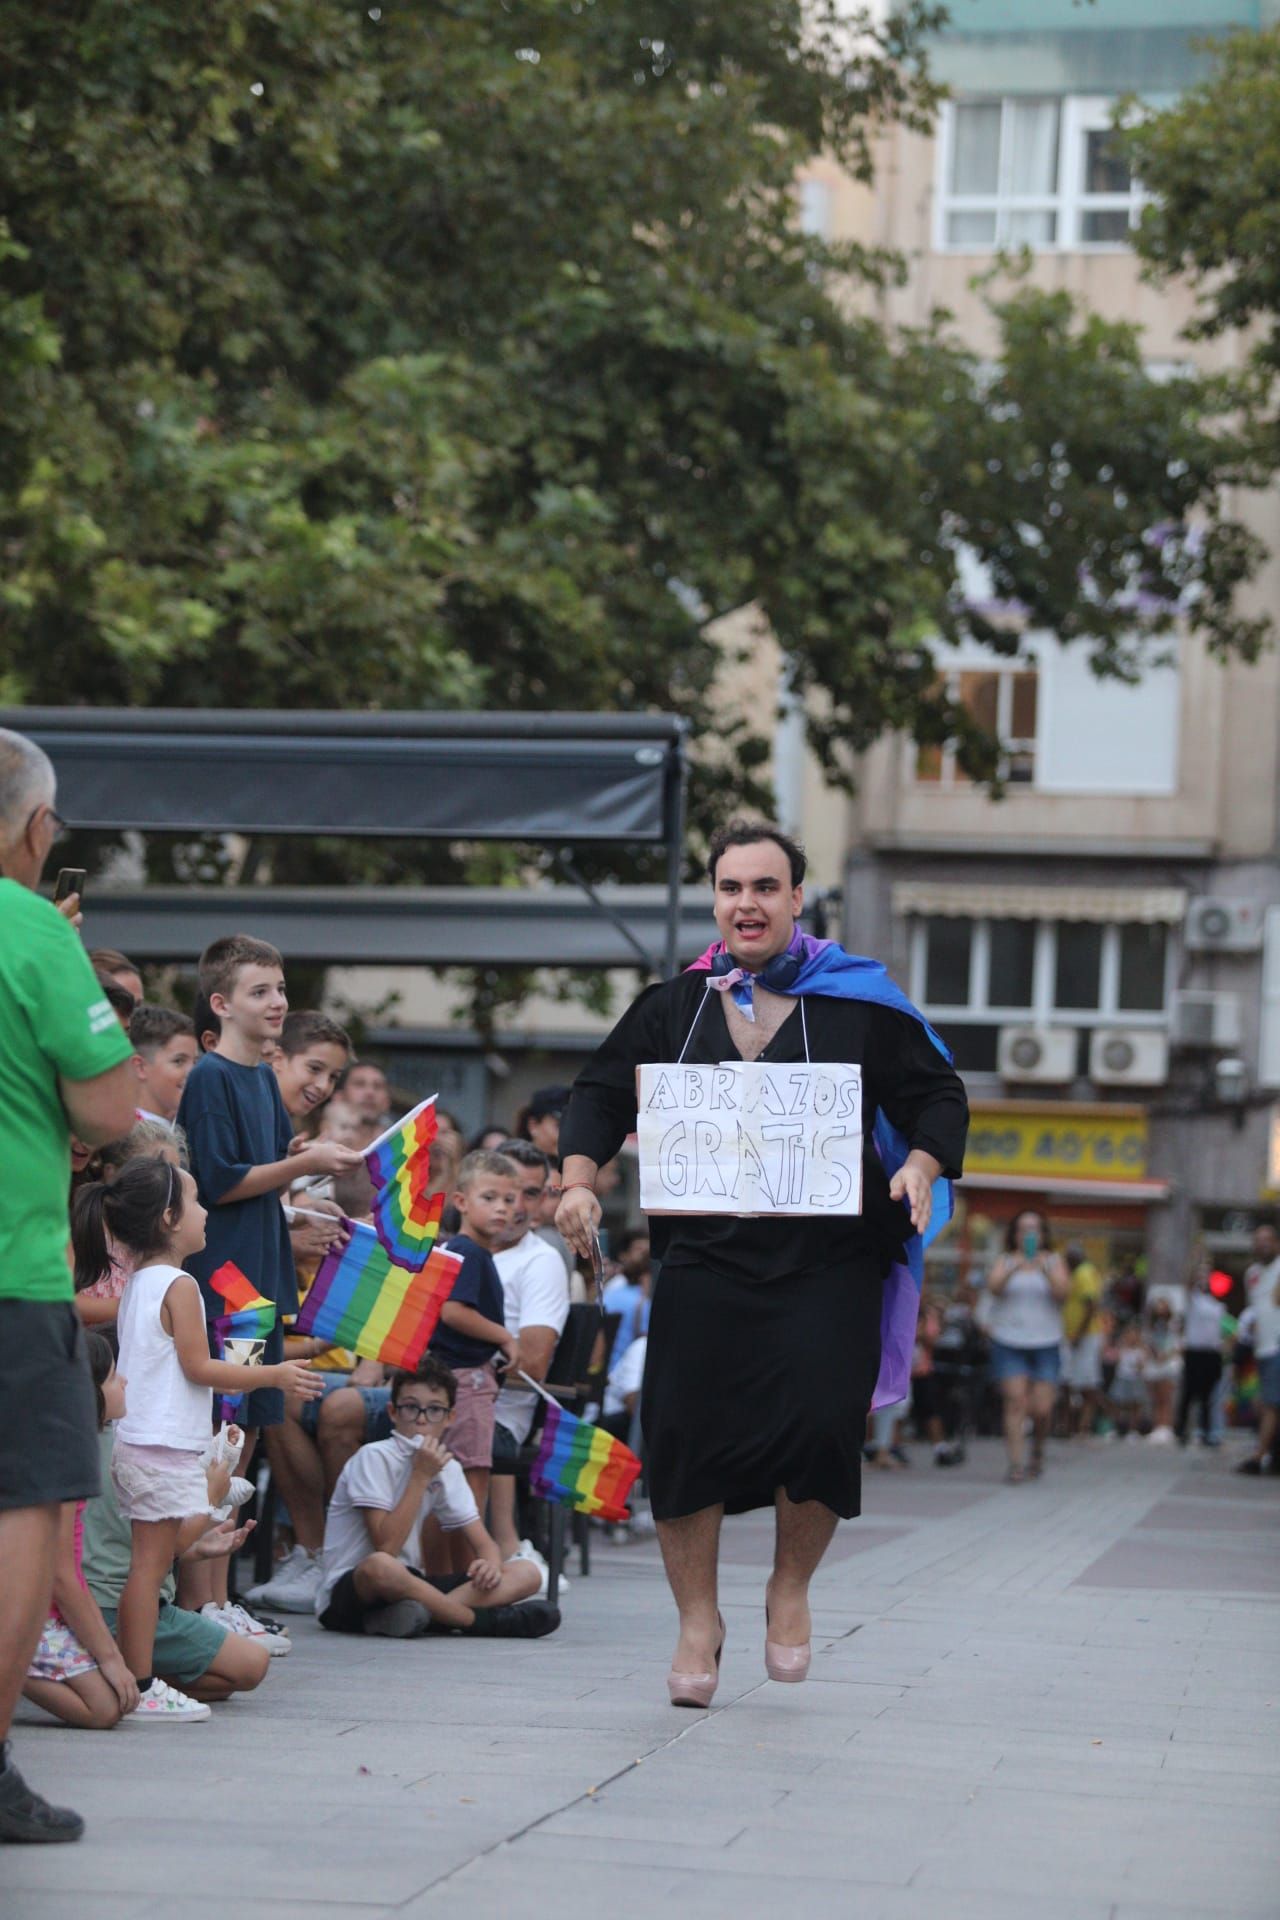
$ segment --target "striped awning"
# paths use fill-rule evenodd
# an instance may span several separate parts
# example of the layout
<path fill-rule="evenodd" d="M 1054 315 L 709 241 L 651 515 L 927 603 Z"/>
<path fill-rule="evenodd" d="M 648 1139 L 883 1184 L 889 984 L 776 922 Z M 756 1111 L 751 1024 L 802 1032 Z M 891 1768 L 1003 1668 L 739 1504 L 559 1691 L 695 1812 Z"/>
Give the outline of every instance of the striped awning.
<path fill-rule="evenodd" d="M 1185 917 L 1188 896 L 1183 888 L 1146 888 L 1021 885 L 920 881 L 899 881 L 891 888 L 894 914 L 984 919 L 1055 920 L 1114 923 L 1174 924 Z"/>

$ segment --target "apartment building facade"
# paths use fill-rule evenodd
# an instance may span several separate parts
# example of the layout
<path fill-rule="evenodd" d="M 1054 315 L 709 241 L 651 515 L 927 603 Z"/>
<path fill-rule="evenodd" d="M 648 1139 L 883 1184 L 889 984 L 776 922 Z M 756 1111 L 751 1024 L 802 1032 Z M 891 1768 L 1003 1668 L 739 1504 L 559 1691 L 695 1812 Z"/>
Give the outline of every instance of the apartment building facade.
<path fill-rule="evenodd" d="M 1018 660 L 954 650 L 939 659 L 958 696 L 1001 736 L 1008 787 L 999 801 L 966 782 L 950 755 L 889 737 L 865 756 L 847 814 L 807 780 L 790 812 L 827 842 L 844 832 L 844 922 L 849 945 L 883 955 L 952 1044 L 974 1100 L 975 1126 L 963 1211 L 939 1261 L 984 1264 L 1008 1217 L 1031 1197 L 1046 1201 L 1061 1231 L 1110 1263 L 1142 1259 L 1151 1279 L 1180 1284 L 1197 1243 L 1238 1272 L 1256 1219 L 1280 1187 L 1280 865 L 1280 660 L 1220 665 L 1189 630 L 1138 688 L 1095 679 L 1084 651 L 1028 631 Z M 1074 292 L 1098 312 L 1138 320 L 1153 365 L 1229 362 L 1239 342 L 1192 348 L 1183 337 L 1191 293 L 1144 284 L 1128 240 L 1143 201 L 1109 134 L 1114 100 L 1130 90 L 1159 106 L 1206 70 L 1200 35 L 1272 24 L 1280 6 L 1243 0 L 952 0 L 952 24 L 934 43 L 934 66 L 952 92 L 932 137 L 893 130 L 870 197 L 817 161 L 801 190 L 810 224 L 891 244 L 908 258 L 908 281 L 885 297 L 886 317 L 910 325 L 944 305 L 976 352 L 994 352 L 989 316 L 970 283 L 1000 248 L 1030 247 L 1034 282 Z M 1273 495 L 1232 503 L 1280 553 L 1280 501 Z M 1252 595 L 1274 609 L 1280 601 L 1274 560 Z"/>

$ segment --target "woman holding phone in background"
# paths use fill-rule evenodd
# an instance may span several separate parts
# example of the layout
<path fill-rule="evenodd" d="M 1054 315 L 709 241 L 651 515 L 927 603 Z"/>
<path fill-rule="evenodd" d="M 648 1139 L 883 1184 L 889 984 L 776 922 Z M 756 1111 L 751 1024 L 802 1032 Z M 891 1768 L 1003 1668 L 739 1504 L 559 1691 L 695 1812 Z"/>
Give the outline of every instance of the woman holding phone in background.
<path fill-rule="evenodd" d="M 1058 1389 L 1063 1307 L 1069 1288 L 1069 1275 L 1063 1258 L 1054 1251 L 1047 1217 L 1036 1209 L 1026 1209 L 1009 1224 L 1005 1251 L 996 1261 L 986 1282 L 992 1302 L 988 1319 L 993 1377 L 1001 1386 L 1005 1440 L 1009 1459 L 1007 1480 L 1016 1485 L 1029 1475 L 1037 1478 L 1043 1468 L 1044 1446 Z M 1024 1467 L 1025 1429 L 1028 1412 L 1034 1422 L 1030 1462 Z"/>

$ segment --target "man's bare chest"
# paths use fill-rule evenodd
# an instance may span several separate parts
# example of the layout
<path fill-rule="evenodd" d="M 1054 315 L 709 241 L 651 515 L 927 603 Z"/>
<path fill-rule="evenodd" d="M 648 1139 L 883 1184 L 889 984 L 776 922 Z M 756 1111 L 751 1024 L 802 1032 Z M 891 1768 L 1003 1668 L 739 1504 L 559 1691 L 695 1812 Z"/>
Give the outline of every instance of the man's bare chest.
<path fill-rule="evenodd" d="M 753 1061 L 759 1058 L 798 1004 L 794 998 L 768 992 L 757 984 L 753 990 L 754 1021 L 749 1020 L 727 994 L 724 999 L 724 1013 L 731 1041 L 744 1060 Z"/>

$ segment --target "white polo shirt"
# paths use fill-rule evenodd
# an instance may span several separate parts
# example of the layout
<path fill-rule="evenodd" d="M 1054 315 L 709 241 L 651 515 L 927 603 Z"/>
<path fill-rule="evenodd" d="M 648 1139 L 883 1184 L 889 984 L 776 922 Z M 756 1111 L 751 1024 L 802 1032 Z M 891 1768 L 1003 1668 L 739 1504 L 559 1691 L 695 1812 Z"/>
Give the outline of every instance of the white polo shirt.
<path fill-rule="evenodd" d="M 518 1336 L 523 1328 L 538 1326 L 551 1328 L 558 1336 L 566 1323 L 570 1301 L 568 1278 L 562 1261 L 554 1249 L 532 1229 L 512 1247 L 494 1255 L 504 1294 L 504 1320 L 508 1331 Z M 496 1418 L 521 1446 L 529 1436 L 539 1399 L 531 1389 L 517 1386 L 502 1387 L 495 1406 Z"/>
<path fill-rule="evenodd" d="M 419 1441 L 394 1434 L 387 1440 L 364 1445 L 349 1460 L 338 1478 L 326 1520 L 322 1559 L 322 1579 L 314 1607 L 317 1615 L 324 1613 L 337 1580 L 376 1550 L 361 1509 L 392 1512 L 402 1498 Z M 460 1464 L 451 1458 L 439 1475 L 426 1484 L 419 1511 L 397 1557 L 408 1567 L 420 1566 L 420 1540 L 422 1525 L 433 1514 L 446 1531 L 462 1529 L 480 1518 Z"/>

